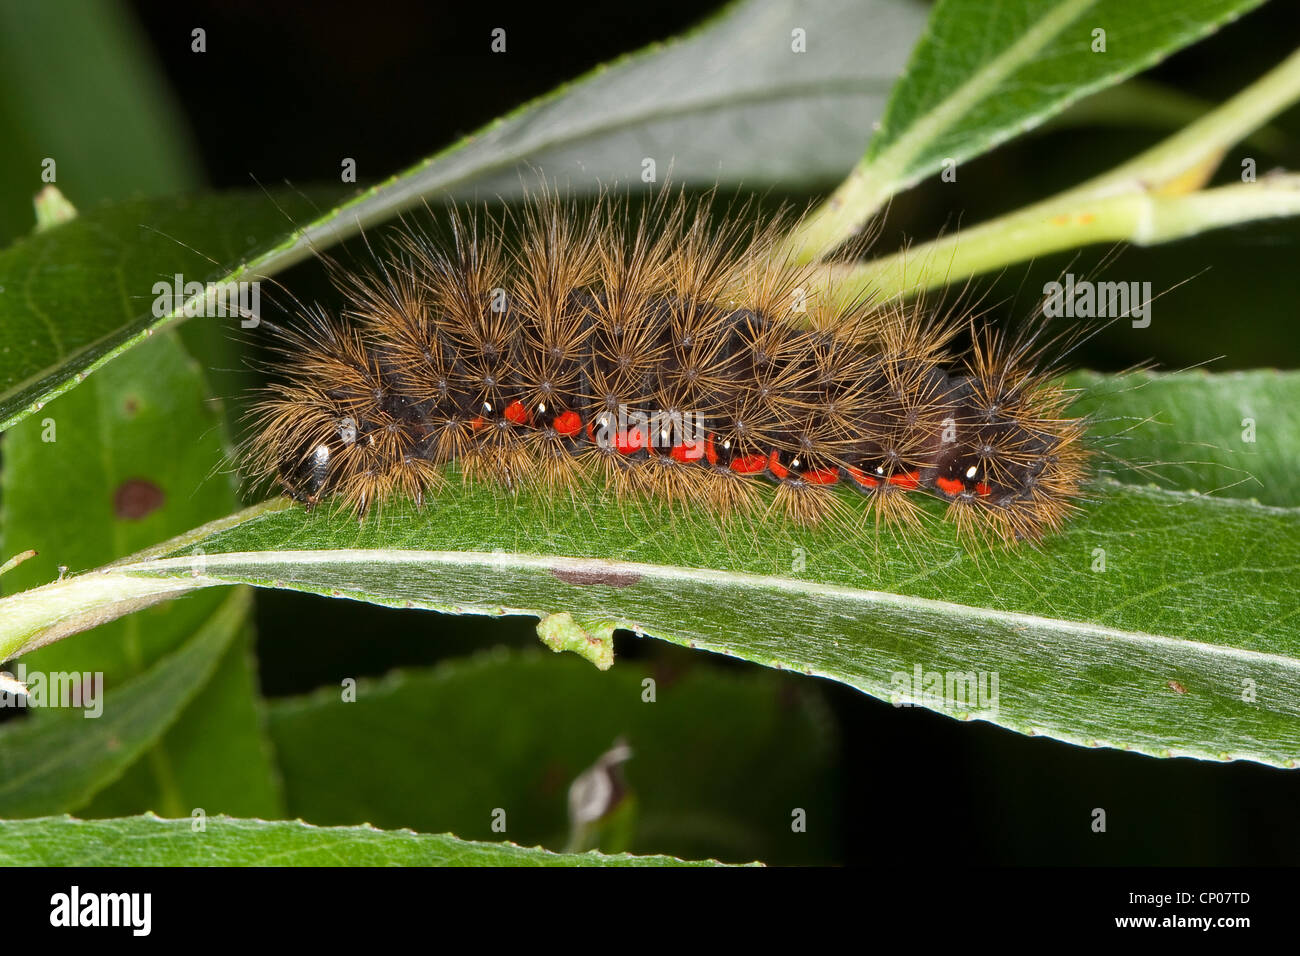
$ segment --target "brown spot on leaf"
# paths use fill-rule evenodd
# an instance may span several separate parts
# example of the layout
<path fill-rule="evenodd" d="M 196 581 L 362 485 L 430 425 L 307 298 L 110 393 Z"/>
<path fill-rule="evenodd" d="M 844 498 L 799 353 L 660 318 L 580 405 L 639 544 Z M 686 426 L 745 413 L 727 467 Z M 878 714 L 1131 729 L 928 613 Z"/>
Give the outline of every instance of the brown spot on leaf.
<path fill-rule="evenodd" d="M 165 500 L 165 495 L 162 489 L 152 482 L 141 478 L 131 478 L 120 484 L 114 493 L 113 500 L 114 512 L 117 517 L 130 520 L 139 520 L 161 507 Z"/>
<path fill-rule="evenodd" d="M 641 578 L 640 574 L 632 572 L 618 572 L 593 569 L 552 568 L 551 572 L 555 577 L 567 583 L 583 586 L 590 585 L 605 585 L 616 588 L 626 587 L 637 583 Z"/>
<path fill-rule="evenodd" d="M 676 663 L 663 660 L 658 660 L 653 664 L 652 675 L 657 687 L 666 689 L 676 684 L 683 675 L 683 668 Z"/>
<path fill-rule="evenodd" d="M 129 416 L 134 416 L 139 408 L 139 400 L 134 396 L 129 396 L 125 399 L 124 406 L 124 411 Z"/>
<path fill-rule="evenodd" d="M 1186 694 L 1187 691 L 1186 687 L 1176 680 L 1168 680 L 1167 686 L 1172 690 L 1179 694 Z"/>

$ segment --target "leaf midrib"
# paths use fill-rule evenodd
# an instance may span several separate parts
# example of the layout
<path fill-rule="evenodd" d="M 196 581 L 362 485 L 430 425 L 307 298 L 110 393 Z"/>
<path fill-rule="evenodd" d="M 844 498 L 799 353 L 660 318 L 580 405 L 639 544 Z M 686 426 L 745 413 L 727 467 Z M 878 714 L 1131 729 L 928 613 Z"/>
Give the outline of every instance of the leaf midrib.
<path fill-rule="evenodd" d="M 877 152 L 869 149 L 868 157 L 879 168 L 891 171 L 904 169 L 926 146 L 968 113 L 973 106 L 985 100 L 1017 68 L 1031 59 L 1095 4 L 1097 0 L 1067 0 L 1062 5 L 1032 26 L 1017 40 L 975 72 L 956 91 L 915 121 L 904 133 Z"/>
<path fill-rule="evenodd" d="M 296 566 L 400 565 L 461 565 L 503 570 L 589 572 L 635 576 L 673 583 L 702 584 L 716 588 L 776 591 L 808 598 L 835 598 L 844 601 L 968 620 L 989 621 L 1080 637 L 1120 640 L 1139 645 L 1161 645 L 1185 651 L 1191 649 L 1242 661 L 1279 664 L 1300 671 L 1300 660 L 1284 655 L 1204 642 L 1196 639 L 1117 628 L 1099 624 L 989 608 L 891 592 L 856 588 L 779 576 L 604 559 L 591 559 L 516 553 L 390 549 L 335 549 L 216 553 L 207 555 L 207 560 L 232 568 L 255 568 L 286 564 Z M 168 576 L 171 571 L 193 572 L 193 557 L 159 559 L 115 568 L 115 573 Z M 506 614 L 536 614 L 538 609 L 502 607 Z M 219 581 L 220 574 L 201 577 Z"/>

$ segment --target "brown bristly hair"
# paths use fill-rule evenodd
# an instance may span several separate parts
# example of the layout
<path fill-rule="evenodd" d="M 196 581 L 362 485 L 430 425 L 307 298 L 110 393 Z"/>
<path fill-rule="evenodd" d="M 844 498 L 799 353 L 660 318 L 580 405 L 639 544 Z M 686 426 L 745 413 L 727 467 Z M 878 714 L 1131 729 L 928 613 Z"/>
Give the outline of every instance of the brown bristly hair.
<path fill-rule="evenodd" d="M 266 388 L 251 413 L 260 428 L 243 452 L 247 471 L 310 506 L 333 499 L 360 516 L 393 497 L 422 503 L 438 494 L 453 463 L 464 481 L 535 492 L 545 500 L 578 500 L 578 490 L 594 484 L 617 503 L 662 509 L 666 516 L 706 513 L 721 521 L 779 521 L 862 533 L 861 515 L 837 484 L 865 493 L 875 526 L 914 532 L 925 518 L 913 492 L 925 490 L 946 500 L 959 537 L 980 547 L 1013 545 L 1059 531 L 1078 507 L 1089 466 L 1084 423 L 1069 416 L 1069 393 L 1055 383 L 1060 342 L 1040 319 L 1009 335 L 979 324 L 973 306 L 859 296 L 844 303 L 818 285 L 816 265 L 799 265 L 777 251 L 794 218 L 740 207 L 717 223 L 702 202 L 665 190 L 642 206 L 607 195 L 582 210 L 544 190 L 509 220 L 451 209 L 449 241 L 406 223 L 375 253 L 371 268 L 330 270 L 346 302 L 339 316 L 307 309 L 295 329 L 277 329 L 273 352 L 280 381 Z M 639 446 L 627 433 L 601 444 L 623 409 L 660 410 L 671 424 L 695 415 L 707 438 L 700 444 L 666 426 Z M 777 482 L 775 494 L 763 495 L 758 476 Z M 969 329 L 969 349 L 955 343 Z"/>

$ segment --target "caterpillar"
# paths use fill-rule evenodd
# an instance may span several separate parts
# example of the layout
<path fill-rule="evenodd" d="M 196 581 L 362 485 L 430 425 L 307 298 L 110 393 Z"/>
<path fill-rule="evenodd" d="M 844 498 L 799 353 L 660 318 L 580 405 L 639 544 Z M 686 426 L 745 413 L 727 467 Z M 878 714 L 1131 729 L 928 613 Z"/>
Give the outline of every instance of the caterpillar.
<path fill-rule="evenodd" d="M 514 221 L 450 210 L 447 242 L 406 224 L 389 237 L 368 269 L 330 269 L 345 304 L 339 313 L 304 307 L 293 326 L 271 325 L 274 381 L 251 408 L 253 427 L 242 458 L 253 483 L 270 483 L 309 509 L 328 499 L 360 516 L 396 497 L 432 504 L 454 468 L 467 480 L 557 493 L 596 481 L 618 500 L 634 498 L 663 509 L 702 504 L 724 522 L 737 514 L 806 525 L 857 521 L 843 508 L 844 487 L 866 495 L 879 523 L 894 526 L 918 523 L 917 493 L 942 499 L 962 535 L 1008 546 L 1058 531 L 1079 505 L 1088 462 L 1084 420 L 1071 417 L 1042 323 L 1003 334 L 963 311 L 870 296 L 839 297 L 780 251 L 783 222 L 741 212 L 715 224 L 701 205 L 663 195 L 633 216 L 628 205 L 604 196 L 589 215 L 551 195 L 533 196 Z"/>

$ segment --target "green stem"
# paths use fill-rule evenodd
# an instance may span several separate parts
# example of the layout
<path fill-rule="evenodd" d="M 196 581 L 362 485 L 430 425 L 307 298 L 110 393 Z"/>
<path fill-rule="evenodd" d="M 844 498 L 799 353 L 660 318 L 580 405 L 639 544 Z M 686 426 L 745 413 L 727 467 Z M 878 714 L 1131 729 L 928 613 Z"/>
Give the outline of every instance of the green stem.
<path fill-rule="evenodd" d="M 1039 256 L 1095 243 L 1128 241 L 1140 245 L 1151 245 L 1178 239 L 1215 228 L 1266 218 L 1300 215 L 1300 174 L 1273 175 L 1257 183 L 1235 184 L 1173 197 L 1136 192 L 1084 200 L 1071 196 L 1069 200 L 1049 201 L 944 238 L 860 265 L 828 264 L 820 274 L 825 289 L 846 303 L 863 294 L 885 298 L 922 291 Z"/>
<path fill-rule="evenodd" d="M 864 223 L 906 182 L 908 167 L 927 145 L 969 113 L 975 105 L 991 94 L 1010 74 L 1030 60 L 1096 1 L 1070 0 L 1045 17 L 979 71 L 953 95 L 923 117 L 876 156 L 871 149 L 834 193 L 790 234 L 786 247 L 796 261 L 804 263 L 816 260 L 859 231 Z"/>
<path fill-rule="evenodd" d="M 1081 185 L 977 227 L 856 267 L 828 266 L 830 274 L 849 278 L 858 290 L 877 282 L 882 293 L 933 287 L 1055 251 L 1103 241 L 1161 242 L 1224 225 L 1273 216 L 1296 214 L 1294 176 L 1269 176 L 1260 181 L 1196 193 L 1218 166 L 1226 150 L 1300 99 L 1300 54 L 1300 49 L 1236 96 L 1146 152 Z M 865 170 L 861 164 L 823 207 L 813 212 L 790 236 L 786 246 L 803 262 L 828 254 L 872 215 L 887 196 L 862 184 L 880 181 L 880 163 L 888 164 L 892 149 Z"/>
<path fill-rule="evenodd" d="M 1146 152 L 1065 194 L 1099 195 L 1115 191 L 1187 192 L 1202 185 L 1213 171 L 1226 150 L 1261 127 L 1300 98 L 1300 49 L 1296 49 L 1286 60 L 1228 101 Z M 1194 181 L 1203 172 L 1204 178 Z"/>

